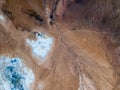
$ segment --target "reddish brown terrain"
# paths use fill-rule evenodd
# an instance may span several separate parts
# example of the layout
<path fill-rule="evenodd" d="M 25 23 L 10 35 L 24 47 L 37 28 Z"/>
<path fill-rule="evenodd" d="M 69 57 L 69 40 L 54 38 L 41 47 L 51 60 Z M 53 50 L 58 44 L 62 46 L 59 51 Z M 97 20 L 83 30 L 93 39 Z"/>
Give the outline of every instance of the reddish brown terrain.
<path fill-rule="evenodd" d="M 22 58 L 26 66 L 32 70 L 35 76 L 35 80 L 30 86 L 30 90 L 120 90 L 120 1 L 118 0 L 0 0 L 0 55 L 6 55 L 12 57 L 18 56 L 18 57 Z M 36 40 L 34 33 L 36 32 L 42 32 L 54 39 L 52 46 L 47 56 L 43 59 L 33 56 L 31 47 L 26 43 L 26 39 Z"/>

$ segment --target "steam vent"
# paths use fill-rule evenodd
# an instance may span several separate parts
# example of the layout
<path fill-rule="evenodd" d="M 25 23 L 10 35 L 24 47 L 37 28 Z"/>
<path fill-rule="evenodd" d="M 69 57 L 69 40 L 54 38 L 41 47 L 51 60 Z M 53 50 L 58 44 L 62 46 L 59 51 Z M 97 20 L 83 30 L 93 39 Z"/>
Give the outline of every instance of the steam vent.
<path fill-rule="evenodd" d="M 120 0 L 0 0 L 0 90 L 120 90 Z"/>

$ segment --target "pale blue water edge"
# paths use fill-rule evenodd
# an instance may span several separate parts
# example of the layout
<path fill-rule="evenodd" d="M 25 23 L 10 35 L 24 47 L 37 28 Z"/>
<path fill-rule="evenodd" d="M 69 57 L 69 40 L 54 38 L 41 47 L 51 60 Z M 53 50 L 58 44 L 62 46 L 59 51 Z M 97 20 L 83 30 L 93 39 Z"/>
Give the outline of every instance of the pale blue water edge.
<path fill-rule="evenodd" d="M 33 55 L 34 55 L 43 59 L 45 59 L 47 56 L 52 47 L 53 43 L 53 41 L 54 41 L 52 37 L 50 37 L 43 33 L 36 33 L 36 37 L 37 39 L 36 40 L 32 40 L 28 39 L 26 41 L 29 46 L 30 44 L 30 46 L 32 50 Z"/>
<path fill-rule="evenodd" d="M 4 56 L 0 56 L 0 90 L 30 90 L 30 84 L 34 82 L 34 74 L 32 70 L 27 68 L 20 58 L 18 57 L 12 58 Z"/>

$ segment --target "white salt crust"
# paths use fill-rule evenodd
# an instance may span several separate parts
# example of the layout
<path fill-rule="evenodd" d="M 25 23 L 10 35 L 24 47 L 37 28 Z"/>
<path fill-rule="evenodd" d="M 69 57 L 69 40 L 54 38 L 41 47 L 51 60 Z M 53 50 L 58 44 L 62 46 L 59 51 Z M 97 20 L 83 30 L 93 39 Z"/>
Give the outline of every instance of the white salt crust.
<path fill-rule="evenodd" d="M 30 44 L 30 46 L 32 50 L 33 55 L 41 58 L 41 59 L 45 59 L 47 56 L 49 52 L 52 47 L 53 42 L 53 38 L 52 38 L 48 36 L 43 33 L 36 33 L 36 36 L 37 40 L 31 40 L 27 39 L 26 42 L 29 46 Z"/>

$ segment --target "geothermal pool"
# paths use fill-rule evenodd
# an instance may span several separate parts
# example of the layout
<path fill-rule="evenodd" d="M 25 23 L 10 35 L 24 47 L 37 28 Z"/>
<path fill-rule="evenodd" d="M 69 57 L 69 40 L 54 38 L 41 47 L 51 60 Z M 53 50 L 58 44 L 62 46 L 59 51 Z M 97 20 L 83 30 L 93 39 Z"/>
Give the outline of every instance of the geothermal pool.
<path fill-rule="evenodd" d="M 19 57 L 15 57 L 13 58 L 5 56 L 0 56 L 0 90 L 30 90 L 30 86 L 34 81 L 34 75 L 33 71 L 25 66 L 25 65 Z"/>

